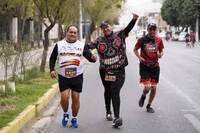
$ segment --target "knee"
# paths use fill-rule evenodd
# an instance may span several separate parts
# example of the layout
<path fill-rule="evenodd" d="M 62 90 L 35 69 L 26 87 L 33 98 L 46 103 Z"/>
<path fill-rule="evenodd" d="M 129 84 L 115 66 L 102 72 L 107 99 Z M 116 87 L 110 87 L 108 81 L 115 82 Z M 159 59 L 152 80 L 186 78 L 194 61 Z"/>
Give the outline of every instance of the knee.
<path fill-rule="evenodd" d="M 149 85 L 145 85 L 144 89 L 147 93 L 148 92 L 151 90 L 151 86 Z"/>
<path fill-rule="evenodd" d="M 69 99 L 69 96 L 61 96 L 61 103 L 68 103 Z"/>
<path fill-rule="evenodd" d="M 78 103 L 79 101 L 79 96 L 75 95 L 72 95 L 72 102 L 74 103 Z"/>
<path fill-rule="evenodd" d="M 151 87 L 151 91 L 155 93 L 156 92 L 156 88 L 157 87 L 153 86 Z"/>
<path fill-rule="evenodd" d="M 120 99 L 120 92 L 115 91 L 114 90 L 111 94 L 112 99 Z"/>
<path fill-rule="evenodd" d="M 69 100 L 69 93 L 65 92 L 62 92 L 61 95 L 61 102 L 63 103 L 67 103 Z"/>

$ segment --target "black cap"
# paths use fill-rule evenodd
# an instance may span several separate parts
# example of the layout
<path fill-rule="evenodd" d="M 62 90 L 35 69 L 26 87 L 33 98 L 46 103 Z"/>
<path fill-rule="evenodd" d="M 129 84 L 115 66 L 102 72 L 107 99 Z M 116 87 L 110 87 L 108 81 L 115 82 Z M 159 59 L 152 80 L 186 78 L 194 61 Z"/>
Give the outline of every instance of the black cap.
<path fill-rule="evenodd" d="M 100 27 L 102 28 L 103 25 L 107 25 L 106 26 L 111 24 L 109 20 L 104 20 L 103 22 L 102 20 Z"/>
<path fill-rule="evenodd" d="M 148 29 L 151 28 L 157 28 L 156 24 L 155 23 L 151 23 L 149 24 L 148 25 Z"/>

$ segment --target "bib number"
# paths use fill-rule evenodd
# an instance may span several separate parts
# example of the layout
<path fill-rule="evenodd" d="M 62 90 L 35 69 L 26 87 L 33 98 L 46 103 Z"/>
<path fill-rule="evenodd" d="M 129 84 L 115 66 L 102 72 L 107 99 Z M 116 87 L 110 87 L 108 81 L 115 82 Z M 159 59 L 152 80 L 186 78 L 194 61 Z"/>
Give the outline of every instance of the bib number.
<path fill-rule="evenodd" d="M 109 73 L 105 73 L 105 81 L 115 82 L 116 80 L 116 75 L 114 75 L 114 73 L 107 72 Z"/>
<path fill-rule="evenodd" d="M 74 77 L 77 75 L 77 69 L 75 68 L 66 68 L 65 71 L 65 76 L 69 78 Z"/>

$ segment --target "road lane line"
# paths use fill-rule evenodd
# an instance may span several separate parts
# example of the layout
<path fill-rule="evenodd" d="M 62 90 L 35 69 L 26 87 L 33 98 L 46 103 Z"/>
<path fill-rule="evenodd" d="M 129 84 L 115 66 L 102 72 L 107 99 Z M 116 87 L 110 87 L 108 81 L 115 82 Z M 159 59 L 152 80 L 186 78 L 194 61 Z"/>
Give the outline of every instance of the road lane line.
<path fill-rule="evenodd" d="M 185 93 L 174 84 L 168 80 L 162 75 L 161 74 L 161 79 L 162 79 L 164 83 L 168 84 L 168 86 L 169 86 L 175 90 L 177 94 L 181 95 L 181 96 L 185 98 L 183 99 L 185 99 L 191 104 L 194 109 L 195 110 L 199 112 L 200 110 L 200 106 L 195 102 Z"/>
<path fill-rule="evenodd" d="M 183 116 L 189 120 L 189 121 L 199 133 L 200 133 L 200 122 L 194 115 L 190 114 L 186 114 Z"/>

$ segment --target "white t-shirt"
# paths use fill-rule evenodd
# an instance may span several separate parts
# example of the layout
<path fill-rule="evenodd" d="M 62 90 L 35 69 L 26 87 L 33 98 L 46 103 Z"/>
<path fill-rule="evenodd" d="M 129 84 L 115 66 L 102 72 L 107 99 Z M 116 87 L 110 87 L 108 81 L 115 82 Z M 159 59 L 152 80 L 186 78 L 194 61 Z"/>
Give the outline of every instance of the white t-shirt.
<path fill-rule="evenodd" d="M 82 66 L 82 59 L 84 47 L 84 43 L 83 43 L 78 40 L 77 41 L 73 43 L 69 43 L 65 40 L 60 40 L 62 41 L 57 42 L 58 50 L 58 58 L 59 74 L 63 76 L 63 77 L 70 78 L 75 77 L 83 73 Z"/>

